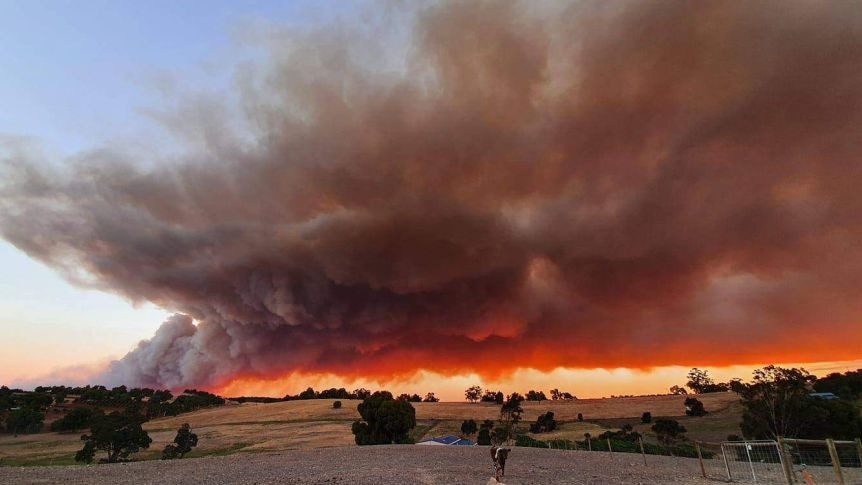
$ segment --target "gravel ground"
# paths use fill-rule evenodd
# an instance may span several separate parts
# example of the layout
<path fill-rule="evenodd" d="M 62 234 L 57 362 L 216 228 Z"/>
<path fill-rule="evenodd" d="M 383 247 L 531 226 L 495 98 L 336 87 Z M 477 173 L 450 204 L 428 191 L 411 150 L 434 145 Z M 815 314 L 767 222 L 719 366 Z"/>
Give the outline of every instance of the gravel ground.
<path fill-rule="evenodd" d="M 274 484 L 307 485 L 352 485 L 419 484 L 486 485 L 493 474 L 489 452 L 487 447 L 376 446 L 372 447 L 347 447 L 260 454 L 237 454 L 229 456 L 171 461 L 153 461 L 106 465 L 59 467 L 0 467 L 0 485 L 50 484 L 113 485 L 233 484 L 254 485 Z M 546 484 L 702 484 L 710 482 L 700 478 L 697 461 L 692 459 L 648 456 L 646 467 L 640 455 L 516 448 L 510 454 L 504 481 L 507 485 Z"/>

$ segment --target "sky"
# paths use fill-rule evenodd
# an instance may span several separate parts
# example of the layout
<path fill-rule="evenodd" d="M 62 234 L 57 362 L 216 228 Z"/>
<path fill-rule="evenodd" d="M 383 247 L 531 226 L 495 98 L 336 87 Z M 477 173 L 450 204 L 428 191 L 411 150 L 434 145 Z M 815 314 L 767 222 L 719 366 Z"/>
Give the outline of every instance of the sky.
<path fill-rule="evenodd" d="M 382 387 L 459 399 L 463 388 L 476 383 L 507 391 L 558 387 L 583 397 L 664 392 L 693 366 L 709 369 L 717 378 L 748 377 L 751 368 L 771 363 L 799 364 L 819 373 L 862 365 L 861 253 L 857 246 L 862 199 L 855 187 L 859 143 L 862 25 L 858 12 L 801 3 L 764 3 L 745 9 L 726 3 L 603 6 L 592 2 L 435 2 L 407 5 L 396 2 L 0 2 L 0 269 L 0 382 L 25 386 L 50 381 L 207 388 L 230 394 L 280 395 L 313 386 Z"/>

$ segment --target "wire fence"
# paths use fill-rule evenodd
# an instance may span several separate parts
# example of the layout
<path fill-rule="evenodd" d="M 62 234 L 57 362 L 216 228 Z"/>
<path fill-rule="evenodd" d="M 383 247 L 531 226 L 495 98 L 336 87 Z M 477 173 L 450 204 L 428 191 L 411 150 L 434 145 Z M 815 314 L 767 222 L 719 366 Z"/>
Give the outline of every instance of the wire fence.
<path fill-rule="evenodd" d="M 700 459 L 702 472 L 705 477 L 745 483 L 820 484 L 833 483 L 851 485 L 862 485 L 862 444 L 861 440 L 850 441 L 784 439 L 773 441 L 740 441 L 717 443 L 697 443 L 698 449 L 702 451 Z"/>

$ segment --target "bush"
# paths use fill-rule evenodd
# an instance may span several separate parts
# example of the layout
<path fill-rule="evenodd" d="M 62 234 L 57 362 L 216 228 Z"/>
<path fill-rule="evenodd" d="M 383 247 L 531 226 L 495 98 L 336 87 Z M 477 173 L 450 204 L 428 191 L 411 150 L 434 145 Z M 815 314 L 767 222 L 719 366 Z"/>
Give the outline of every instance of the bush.
<path fill-rule="evenodd" d="M 530 426 L 530 432 L 535 433 L 549 432 L 556 429 L 556 422 L 554 418 L 554 414 L 551 410 L 546 413 L 542 414 L 538 416 L 537 421 Z"/>
<path fill-rule="evenodd" d="M 471 435 L 477 432 L 478 428 L 477 423 L 472 419 L 468 420 L 464 420 L 462 424 L 460 429 L 463 434 L 467 436 Z"/>
<path fill-rule="evenodd" d="M 698 417 L 706 415 L 707 413 L 704 407 L 703 403 L 694 397 L 689 397 L 684 400 L 685 410 L 685 414 L 689 416 L 694 416 Z"/>
<path fill-rule="evenodd" d="M 651 429 L 657 435 L 657 439 L 664 445 L 669 446 L 679 439 L 683 439 L 687 430 L 675 420 L 669 419 L 657 419 Z"/>
<path fill-rule="evenodd" d="M 577 421 L 582 422 L 584 419 L 582 413 L 578 413 L 577 416 Z"/>
<path fill-rule="evenodd" d="M 342 402 L 337 400 L 333 402 L 333 409 L 340 409 L 342 406 Z"/>
<path fill-rule="evenodd" d="M 644 412 L 641 418 L 641 422 L 644 424 L 648 424 L 652 422 L 652 419 L 651 412 Z"/>

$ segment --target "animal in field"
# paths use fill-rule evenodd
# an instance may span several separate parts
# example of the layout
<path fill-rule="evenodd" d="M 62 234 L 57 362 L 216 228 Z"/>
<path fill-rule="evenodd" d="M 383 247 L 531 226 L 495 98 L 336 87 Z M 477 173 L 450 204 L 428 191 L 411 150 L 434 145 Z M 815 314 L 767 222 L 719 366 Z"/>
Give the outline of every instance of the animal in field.
<path fill-rule="evenodd" d="M 495 480 L 499 481 L 501 477 L 505 476 L 505 466 L 508 455 L 511 449 L 506 447 L 491 445 L 490 451 L 495 470 Z"/>

